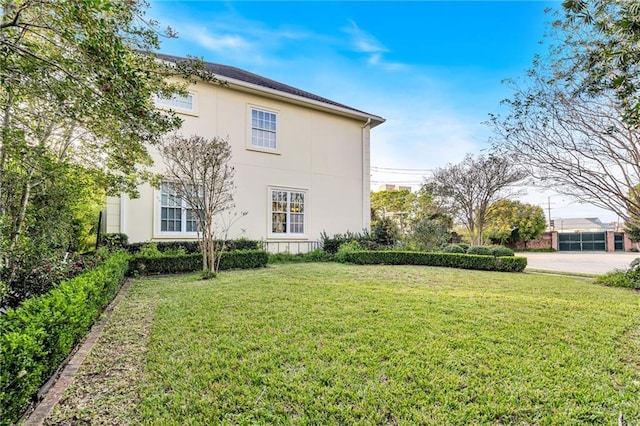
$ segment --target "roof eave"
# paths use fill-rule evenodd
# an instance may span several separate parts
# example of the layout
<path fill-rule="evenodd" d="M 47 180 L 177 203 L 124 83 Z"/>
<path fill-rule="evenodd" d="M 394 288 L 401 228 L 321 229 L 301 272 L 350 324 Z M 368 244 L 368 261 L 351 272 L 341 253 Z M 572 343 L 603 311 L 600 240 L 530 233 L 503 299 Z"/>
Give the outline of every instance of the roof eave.
<path fill-rule="evenodd" d="M 353 110 L 296 95 L 239 80 L 231 78 L 221 75 L 220 78 L 226 82 L 229 86 L 242 91 L 261 94 L 261 95 L 275 99 L 284 99 L 291 103 L 308 106 L 321 111 L 330 112 L 339 115 L 360 120 L 364 122 L 371 120 L 369 126 L 373 128 L 387 121 L 382 117 L 367 113 Z"/>

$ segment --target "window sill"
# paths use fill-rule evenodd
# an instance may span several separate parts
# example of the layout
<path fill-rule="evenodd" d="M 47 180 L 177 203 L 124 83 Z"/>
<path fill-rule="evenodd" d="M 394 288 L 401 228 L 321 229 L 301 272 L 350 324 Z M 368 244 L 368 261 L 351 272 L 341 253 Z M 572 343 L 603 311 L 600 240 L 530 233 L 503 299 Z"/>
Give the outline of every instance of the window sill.
<path fill-rule="evenodd" d="M 276 155 L 281 155 L 281 153 L 277 150 L 273 150 L 265 148 L 256 147 L 252 146 L 249 146 L 245 148 L 249 151 L 259 152 L 262 153 Z"/>

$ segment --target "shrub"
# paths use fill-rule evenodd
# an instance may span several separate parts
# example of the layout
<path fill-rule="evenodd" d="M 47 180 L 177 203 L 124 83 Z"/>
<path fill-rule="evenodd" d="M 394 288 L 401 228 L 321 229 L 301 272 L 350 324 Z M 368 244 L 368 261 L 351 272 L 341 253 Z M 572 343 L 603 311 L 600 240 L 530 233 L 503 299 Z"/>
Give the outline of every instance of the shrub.
<path fill-rule="evenodd" d="M 491 256 L 450 253 L 416 252 L 396 251 L 350 251 L 345 254 L 345 261 L 357 264 L 379 264 L 402 265 L 419 265 L 495 271 L 510 272 L 520 272 L 524 270 L 527 264 L 527 259 L 523 257 L 497 257 Z"/>
<path fill-rule="evenodd" d="M 331 254 L 336 254 L 340 246 L 344 243 L 354 241 L 358 242 L 362 246 L 366 245 L 368 248 L 373 250 L 379 248 L 379 245 L 369 233 L 366 230 L 362 233 L 355 233 L 347 231 L 345 234 L 336 234 L 332 237 L 328 237 L 325 231 L 321 235 L 324 252 Z"/>
<path fill-rule="evenodd" d="M 335 256 L 336 260 L 343 263 L 346 261 L 346 254 L 351 252 L 358 251 L 362 251 L 362 246 L 356 241 L 349 241 L 341 244 Z"/>
<path fill-rule="evenodd" d="M 170 252 L 178 250 L 184 250 L 187 254 L 196 253 L 200 253 L 200 249 L 198 241 L 194 240 L 188 241 L 163 241 L 153 242 L 161 253 Z M 262 248 L 261 242 L 256 240 L 252 240 L 242 238 L 235 240 L 229 240 L 225 242 L 225 251 L 248 250 L 258 250 Z M 128 244 L 126 248 L 129 253 L 134 254 L 138 253 L 142 248 L 150 244 L 150 242 L 140 242 Z"/>
<path fill-rule="evenodd" d="M 72 256 L 59 254 L 51 256 L 47 259 L 41 259 L 42 263 L 37 265 L 29 265 L 29 262 L 19 262 L 13 272 L 7 268 L 2 271 L 2 278 L 7 279 L 5 292 L 0 292 L 0 307 L 17 307 L 23 300 L 46 293 L 63 281 L 71 278 L 102 263 L 105 259 L 108 252 L 104 249 L 96 252 Z"/>
<path fill-rule="evenodd" d="M 488 256 L 492 255 L 492 251 L 489 247 L 481 246 L 472 246 L 467 249 L 467 254 L 480 255 Z"/>
<path fill-rule="evenodd" d="M 0 424 L 9 424 L 16 421 L 40 387 L 59 367 L 79 340 L 84 337 L 90 326 L 117 292 L 123 280 L 128 262 L 128 255 L 122 252 L 118 252 L 110 257 L 101 265 L 72 279 L 63 282 L 48 293 L 26 300 L 17 309 L 8 309 L 6 313 L 0 317 L 0 408 Z"/>
<path fill-rule="evenodd" d="M 606 273 L 606 274 L 596 276 L 596 283 L 612 287 L 636 288 L 633 282 L 628 278 L 626 270 L 615 270 Z"/>
<path fill-rule="evenodd" d="M 640 257 L 631 262 L 629 268 L 626 270 L 615 270 L 596 277 L 596 281 L 597 283 L 613 287 L 621 287 L 635 289 L 640 289 Z"/>
<path fill-rule="evenodd" d="M 188 254 L 168 255 L 162 254 L 150 257 L 143 254 L 134 255 L 130 261 L 128 275 L 165 274 L 202 271 L 202 257 L 200 253 L 190 253 Z M 242 250 L 244 251 L 223 252 L 220 264 L 220 270 L 239 269 L 249 269 L 262 267 L 266 266 L 269 256 L 265 251 L 259 250 Z"/>
<path fill-rule="evenodd" d="M 498 246 L 491 248 L 491 253 L 492 255 L 497 257 L 510 256 L 514 256 L 515 254 L 513 250 L 506 247 Z"/>
<path fill-rule="evenodd" d="M 335 256 L 325 252 L 321 247 L 310 252 L 293 254 L 289 253 L 275 253 L 269 254 L 269 258 L 268 263 L 271 264 L 292 263 L 313 262 L 323 262 L 335 260 Z"/>
<path fill-rule="evenodd" d="M 374 221 L 371 231 L 371 235 L 374 242 L 380 245 L 390 247 L 394 246 L 400 235 L 400 229 L 397 223 L 392 219 L 388 217 L 384 217 Z"/>
<path fill-rule="evenodd" d="M 465 253 L 465 249 L 458 245 L 454 244 L 450 244 L 450 245 L 445 246 L 442 251 L 445 253 Z"/>
<path fill-rule="evenodd" d="M 456 244 L 465 250 L 465 252 L 470 248 L 470 244 L 464 243 L 458 243 Z"/>
<path fill-rule="evenodd" d="M 128 244 L 128 236 L 123 233 L 107 233 L 101 235 L 100 241 L 99 245 L 105 247 L 109 249 L 126 248 Z"/>

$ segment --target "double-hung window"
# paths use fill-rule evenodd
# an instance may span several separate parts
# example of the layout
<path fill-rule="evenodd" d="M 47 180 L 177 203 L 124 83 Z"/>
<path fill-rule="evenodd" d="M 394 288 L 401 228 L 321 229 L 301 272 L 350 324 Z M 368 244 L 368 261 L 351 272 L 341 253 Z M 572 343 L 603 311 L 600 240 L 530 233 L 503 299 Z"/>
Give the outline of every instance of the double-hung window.
<path fill-rule="evenodd" d="M 197 210 L 192 208 L 179 194 L 177 190 L 171 185 L 164 183 L 161 185 L 160 198 L 160 233 L 167 233 L 195 234 L 197 231 Z"/>
<path fill-rule="evenodd" d="M 264 110 L 256 108 L 251 108 L 251 146 L 260 149 L 276 151 L 277 149 L 277 114 L 274 112 Z"/>
<path fill-rule="evenodd" d="M 302 235 L 305 233 L 305 211 L 306 193 L 302 191 L 289 190 L 283 189 L 270 189 L 271 205 L 271 224 L 270 228 L 271 234 L 275 236 Z"/>
<path fill-rule="evenodd" d="M 156 105 L 162 108 L 170 109 L 178 111 L 187 112 L 195 112 L 194 99 L 194 93 L 188 93 L 187 95 L 183 95 L 175 94 L 169 97 L 163 97 L 159 95 L 156 95 L 155 100 Z"/>

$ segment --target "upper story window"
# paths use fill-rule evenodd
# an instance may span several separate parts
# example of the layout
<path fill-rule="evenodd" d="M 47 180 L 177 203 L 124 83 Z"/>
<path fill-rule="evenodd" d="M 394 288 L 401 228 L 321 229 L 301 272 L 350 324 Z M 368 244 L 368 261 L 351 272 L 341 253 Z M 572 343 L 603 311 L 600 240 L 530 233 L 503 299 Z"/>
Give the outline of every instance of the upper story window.
<path fill-rule="evenodd" d="M 276 151 L 277 147 L 277 114 L 273 112 L 255 108 L 251 108 L 251 146 L 256 148 Z"/>
<path fill-rule="evenodd" d="M 156 105 L 162 108 L 172 109 L 178 111 L 191 112 L 195 112 L 194 97 L 194 93 L 190 93 L 186 95 L 182 95 L 174 94 L 170 97 L 163 97 L 159 95 L 156 95 L 155 100 Z"/>

